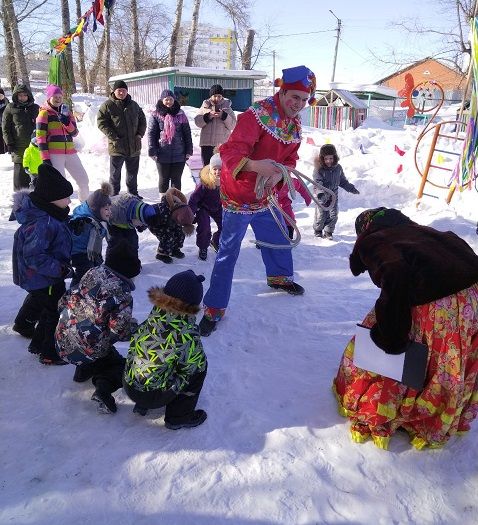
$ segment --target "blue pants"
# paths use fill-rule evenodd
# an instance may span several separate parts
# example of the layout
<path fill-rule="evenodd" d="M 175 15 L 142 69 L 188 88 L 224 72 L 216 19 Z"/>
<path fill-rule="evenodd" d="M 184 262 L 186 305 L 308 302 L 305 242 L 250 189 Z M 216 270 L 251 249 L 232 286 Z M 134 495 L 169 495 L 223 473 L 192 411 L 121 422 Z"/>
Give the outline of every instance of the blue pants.
<path fill-rule="evenodd" d="M 288 242 L 282 233 L 269 210 L 266 210 L 252 214 L 246 214 L 236 213 L 224 210 L 222 227 L 219 248 L 211 276 L 209 289 L 204 298 L 204 306 L 212 308 L 225 309 L 229 302 L 235 265 L 240 251 L 241 244 L 250 223 L 257 240 L 279 245 L 283 245 Z M 267 277 L 293 277 L 293 264 L 291 248 L 275 249 L 261 247 L 261 254 L 266 270 Z"/>

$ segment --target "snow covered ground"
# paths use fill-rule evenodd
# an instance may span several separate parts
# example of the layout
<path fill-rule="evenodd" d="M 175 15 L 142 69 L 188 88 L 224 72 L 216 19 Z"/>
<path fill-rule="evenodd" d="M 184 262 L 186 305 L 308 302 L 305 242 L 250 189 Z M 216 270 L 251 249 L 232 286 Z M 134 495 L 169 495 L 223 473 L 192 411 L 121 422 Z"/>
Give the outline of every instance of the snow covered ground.
<path fill-rule="evenodd" d="M 143 418 L 132 413 L 132 403 L 122 391 L 115 393 L 119 412 L 112 416 L 99 415 L 91 399 L 92 385 L 73 383 L 73 366 L 44 367 L 26 350 L 28 341 L 12 332 L 12 321 L 26 293 L 12 284 L 11 249 L 16 223 L 9 222 L 13 170 L 8 155 L 0 156 L 0 281 L 2 306 L 0 310 L 0 523 L 22 525 L 202 525 L 425 524 L 477 523 L 478 459 L 476 452 L 478 422 L 468 435 L 451 439 L 444 449 L 419 452 L 411 448 L 404 433 L 393 436 L 388 453 L 368 442 L 360 446 L 351 442 L 347 421 L 339 416 L 331 387 L 343 349 L 379 293 L 366 275 L 354 279 L 348 267 L 348 257 L 355 239 L 353 220 L 364 209 L 381 205 L 399 208 L 417 222 L 457 233 L 478 251 L 476 228 L 478 198 L 475 190 L 456 194 L 449 206 L 444 203 L 445 191 L 428 187 L 425 191 L 439 198 L 425 197 L 417 209 L 415 197 L 419 182 L 412 158 L 418 131 L 411 126 L 404 130 L 391 129 L 377 121 L 368 121 L 363 129 L 339 133 L 306 128 L 298 169 L 310 176 L 314 145 L 336 143 L 347 178 L 362 192 L 358 196 L 339 191 L 340 215 L 333 242 L 312 236 L 313 209 L 298 199 L 294 204 L 303 242 L 294 250 L 295 278 L 307 291 L 301 298 L 274 292 L 266 286 L 260 253 L 246 236 L 236 268 L 230 306 L 217 331 L 203 340 L 210 366 L 198 407 L 208 411 L 208 420 L 196 429 L 171 431 L 164 428 L 161 410 L 151 411 Z M 134 293 L 134 316 L 142 321 L 150 310 L 146 292 L 150 286 L 164 284 L 171 275 L 188 268 L 204 273 L 207 285 L 213 263 L 213 254 L 204 262 L 198 260 L 194 237 L 185 240 L 186 258 L 169 266 L 155 260 L 156 239 L 148 232 L 140 233 L 140 256 L 144 265 Z M 81 158 L 89 174 L 92 191 L 109 176 L 106 142 L 95 126 L 96 109 L 101 101 L 93 100 L 80 126 Z M 156 168 L 148 156 L 144 139 L 138 189 L 148 203 L 158 198 Z M 195 185 L 187 168 L 183 176 L 183 190 L 190 193 Z M 199 131 L 191 123 L 196 144 Z M 118 349 L 125 354 L 128 345 L 121 343 Z M 185 108 L 191 118 L 196 109 Z M 394 146 L 406 153 L 400 157 Z"/>

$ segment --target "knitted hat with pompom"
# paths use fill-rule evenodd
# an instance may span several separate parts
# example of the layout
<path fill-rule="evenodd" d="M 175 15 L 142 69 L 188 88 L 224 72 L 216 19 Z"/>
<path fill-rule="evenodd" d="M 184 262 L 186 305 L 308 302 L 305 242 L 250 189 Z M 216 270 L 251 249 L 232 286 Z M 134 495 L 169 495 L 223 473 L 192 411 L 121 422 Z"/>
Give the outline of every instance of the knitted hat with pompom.
<path fill-rule="evenodd" d="M 110 198 L 113 194 L 113 188 L 111 184 L 107 182 L 102 182 L 100 189 L 95 191 L 90 194 L 86 201 L 90 209 L 97 218 L 101 219 L 101 208 L 111 204 L 111 200 Z"/>

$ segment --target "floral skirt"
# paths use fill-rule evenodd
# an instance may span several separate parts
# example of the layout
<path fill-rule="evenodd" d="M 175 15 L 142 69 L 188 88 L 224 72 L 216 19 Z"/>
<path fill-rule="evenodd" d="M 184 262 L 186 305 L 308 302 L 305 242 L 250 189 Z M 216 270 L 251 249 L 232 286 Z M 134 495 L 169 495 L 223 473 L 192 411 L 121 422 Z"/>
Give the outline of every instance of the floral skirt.
<path fill-rule="evenodd" d="M 387 449 L 391 435 L 399 428 L 406 430 L 410 435 L 412 445 L 418 449 L 428 446 L 434 448 L 442 446 L 452 435 L 469 430 L 472 421 L 478 413 L 478 283 L 469 288 L 433 302 L 412 308 L 412 324 L 410 338 L 427 344 L 429 351 L 425 388 L 421 391 L 410 388 L 397 381 L 367 371 L 354 366 L 354 337 L 345 349 L 333 386 L 339 405 L 339 412 L 350 419 L 352 439 L 356 442 L 362 442 L 371 437 L 378 447 Z M 362 322 L 363 326 L 370 327 L 375 323 L 375 314 L 373 309 Z"/>

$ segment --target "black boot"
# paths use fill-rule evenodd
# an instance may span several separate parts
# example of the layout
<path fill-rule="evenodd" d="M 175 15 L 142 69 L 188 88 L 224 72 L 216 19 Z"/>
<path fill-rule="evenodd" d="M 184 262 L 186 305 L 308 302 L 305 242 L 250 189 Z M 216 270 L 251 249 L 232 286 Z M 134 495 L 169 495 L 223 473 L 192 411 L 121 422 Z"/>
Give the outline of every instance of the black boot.
<path fill-rule="evenodd" d="M 171 264 L 173 261 L 172 257 L 167 254 L 160 252 L 159 251 L 156 255 L 156 259 L 161 261 L 167 264 Z"/>
<path fill-rule="evenodd" d="M 146 416 L 148 409 L 138 405 L 136 403 L 133 409 L 133 413 L 135 413 L 142 416 Z"/>
<path fill-rule="evenodd" d="M 292 295 L 303 295 L 305 291 L 303 287 L 298 284 L 294 282 L 288 282 L 290 283 L 278 284 L 269 284 L 270 287 L 274 289 L 278 289 L 283 290 Z"/>
<path fill-rule="evenodd" d="M 204 261 L 207 260 L 207 248 L 202 248 L 204 249 L 199 249 L 198 259 L 199 257 L 199 259 Z"/>
<path fill-rule="evenodd" d="M 199 409 L 194 411 L 191 415 L 183 418 L 179 418 L 172 420 L 174 421 L 165 420 L 165 424 L 166 428 L 173 430 L 184 428 L 190 428 L 198 426 L 202 424 L 207 418 L 207 413 L 203 410 Z"/>
<path fill-rule="evenodd" d="M 105 391 L 100 389 L 96 389 L 94 393 L 90 399 L 98 403 L 98 411 L 105 414 L 116 413 L 117 409 L 115 401 L 112 395 Z"/>
<path fill-rule="evenodd" d="M 185 257 L 185 254 L 178 248 L 174 250 L 173 250 L 171 254 L 173 258 L 174 257 L 180 259 L 181 259 Z"/>
<path fill-rule="evenodd" d="M 203 317 L 199 323 L 200 335 L 204 337 L 205 337 L 209 336 L 212 332 L 216 330 L 217 326 L 217 321 L 215 321 L 211 320 L 204 316 Z"/>

